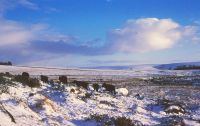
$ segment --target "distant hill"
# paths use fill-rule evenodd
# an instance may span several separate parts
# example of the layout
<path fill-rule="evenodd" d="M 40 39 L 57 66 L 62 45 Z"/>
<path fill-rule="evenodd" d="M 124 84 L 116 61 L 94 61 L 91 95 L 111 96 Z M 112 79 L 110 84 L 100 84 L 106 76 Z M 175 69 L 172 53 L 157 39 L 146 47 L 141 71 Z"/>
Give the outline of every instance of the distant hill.
<path fill-rule="evenodd" d="M 155 70 L 154 66 L 153 68 L 154 65 L 150 64 L 143 64 L 139 65 L 128 65 L 114 66 L 102 66 L 88 67 L 83 67 L 81 68 L 92 69 L 107 70 Z"/>
<path fill-rule="evenodd" d="M 134 66 L 130 66 L 126 65 L 128 66 L 102 66 L 88 67 L 84 67 L 82 68 L 93 69 L 100 69 L 105 70 L 103 69 L 108 70 L 129 70 Z"/>
<path fill-rule="evenodd" d="M 153 67 L 159 69 L 164 70 L 198 70 L 196 69 L 200 70 L 200 62 L 184 62 L 182 63 L 176 63 L 166 64 L 156 65 Z"/>

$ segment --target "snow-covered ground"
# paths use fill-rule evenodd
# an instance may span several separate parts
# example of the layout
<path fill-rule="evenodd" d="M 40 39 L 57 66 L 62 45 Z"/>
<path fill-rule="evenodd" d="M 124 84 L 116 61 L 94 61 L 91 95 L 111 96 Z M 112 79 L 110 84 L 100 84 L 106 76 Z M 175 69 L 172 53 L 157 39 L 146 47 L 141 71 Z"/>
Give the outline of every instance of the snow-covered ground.
<path fill-rule="evenodd" d="M 78 90 L 74 93 L 70 93 L 70 91 L 73 87 L 76 91 L 77 87 L 71 86 L 67 86 L 64 91 L 55 90 L 48 84 L 42 83 L 42 88 L 35 88 L 31 89 L 31 87 L 23 86 L 18 82 L 17 86 L 13 86 L 9 87 L 9 93 L 4 93 L 0 95 L 1 102 L 6 109 L 11 113 L 14 118 L 16 123 L 12 122 L 8 115 L 0 111 L 0 119 L 1 117 L 0 126 L 13 126 L 17 125 L 22 126 L 26 126 L 30 125 L 39 126 L 43 125 L 46 126 L 56 125 L 71 126 L 95 126 L 99 123 L 94 120 L 86 120 L 92 115 L 98 114 L 99 115 L 107 115 L 110 117 L 124 117 L 129 118 L 135 121 L 138 121 L 145 125 L 160 125 L 162 120 L 163 119 L 173 115 L 178 115 L 185 116 L 181 113 L 175 114 L 168 114 L 164 111 L 164 107 L 160 105 L 154 100 L 146 97 L 136 96 L 131 95 L 127 96 L 120 95 L 114 96 L 106 92 L 102 92 L 90 91 L 83 89 Z M 199 122 L 193 120 L 185 119 L 185 123 L 189 123 L 189 124 L 194 126 L 199 125 Z M 200 113 L 200 108 L 195 111 L 195 119 L 200 119 L 199 115 Z M 166 109 L 167 110 L 175 108 L 176 109 L 180 109 L 178 106 L 173 105 Z M 84 98 L 86 93 L 90 93 L 92 94 L 89 98 Z"/>
<path fill-rule="evenodd" d="M 186 71 L 187 70 L 181 71 L 182 70 L 177 71 L 173 70 L 160 70 L 156 68 L 155 69 L 153 65 L 139 65 L 135 66 L 130 70 L 110 70 L 92 69 L 88 69 L 70 68 L 57 68 L 39 67 L 33 67 L 15 66 L 8 66 L 0 65 L 0 72 L 9 72 L 16 75 L 16 74 L 20 74 L 23 72 L 27 72 L 31 75 L 60 75 L 79 76 L 84 76 L 88 75 L 97 76 L 116 76 L 135 77 L 141 77 L 159 75 L 193 75 L 200 74 L 200 69 L 199 71 L 193 70 L 194 71 L 190 70 Z"/>
<path fill-rule="evenodd" d="M 125 87 L 121 85 L 125 89 L 118 89 L 115 91 L 121 92 L 117 95 L 113 95 L 101 89 L 97 92 L 90 87 L 88 90 L 71 85 L 65 86 L 64 90 L 55 89 L 52 85 L 41 82 L 41 87 L 37 88 L 31 88 L 27 86 L 23 86 L 21 83 L 16 82 L 8 88 L 8 93 L 4 93 L 0 94 L 0 125 L 3 126 L 45 126 L 52 126 L 56 125 L 61 126 L 92 126 L 101 125 L 101 122 L 90 117 L 93 115 L 105 115 L 111 118 L 125 117 L 135 122 L 139 122 L 139 124 L 148 125 L 166 125 L 183 123 L 187 125 L 196 126 L 200 125 L 200 91 L 199 87 L 169 87 L 158 87 L 150 86 L 143 87 L 139 86 Z M 47 68 L 18 67 L 14 66 L 0 66 L 0 72 L 9 72 L 13 74 L 20 74 L 25 71 L 32 75 L 76 75 L 83 76 L 88 75 L 103 76 L 119 76 L 140 77 L 158 75 L 192 75 L 195 71 L 175 71 L 165 70 L 161 71 L 150 66 L 146 66 L 138 67 L 134 70 L 100 70 L 78 69 Z M 5 110 L 7 110 L 12 115 L 15 120 L 13 123 L 10 116 Z M 11 78 L 7 77 L 5 78 L 9 80 Z M 76 90 L 73 92 L 70 90 L 72 89 Z M 198 75 L 198 72 L 194 74 Z"/>

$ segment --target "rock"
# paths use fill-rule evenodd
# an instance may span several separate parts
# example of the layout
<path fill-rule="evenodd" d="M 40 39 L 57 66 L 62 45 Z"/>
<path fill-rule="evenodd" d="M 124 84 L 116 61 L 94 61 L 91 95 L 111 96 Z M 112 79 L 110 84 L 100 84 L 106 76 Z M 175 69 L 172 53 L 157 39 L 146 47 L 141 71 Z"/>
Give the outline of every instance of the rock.
<path fill-rule="evenodd" d="M 117 94 L 120 95 L 127 96 L 128 94 L 128 90 L 125 88 L 120 88 L 116 89 Z"/>
<path fill-rule="evenodd" d="M 177 114 L 181 113 L 184 114 L 185 112 L 185 110 L 180 106 L 176 105 L 172 105 L 168 107 L 167 107 L 164 111 L 169 114 L 170 113 Z"/>

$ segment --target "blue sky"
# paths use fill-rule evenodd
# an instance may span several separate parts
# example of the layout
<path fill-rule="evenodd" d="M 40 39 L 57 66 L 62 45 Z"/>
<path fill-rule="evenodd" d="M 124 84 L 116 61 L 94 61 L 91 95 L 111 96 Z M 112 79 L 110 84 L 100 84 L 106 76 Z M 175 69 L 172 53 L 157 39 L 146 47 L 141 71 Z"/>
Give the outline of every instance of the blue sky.
<path fill-rule="evenodd" d="M 200 40 L 199 36 L 200 14 L 200 0 L 58 0 L 0 0 L 0 60 L 10 60 L 17 64 L 43 66 L 65 66 L 69 67 L 88 66 L 111 65 L 121 65 L 144 64 L 195 61 L 199 61 L 200 53 Z"/>

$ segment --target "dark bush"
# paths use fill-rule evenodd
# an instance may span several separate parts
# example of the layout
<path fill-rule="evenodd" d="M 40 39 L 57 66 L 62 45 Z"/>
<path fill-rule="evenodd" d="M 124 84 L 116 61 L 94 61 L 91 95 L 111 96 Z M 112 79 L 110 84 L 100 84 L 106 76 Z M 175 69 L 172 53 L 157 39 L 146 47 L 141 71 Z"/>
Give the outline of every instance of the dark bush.
<path fill-rule="evenodd" d="M 93 114 L 95 115 L 90 115 L 90 118 L 87 120 L 94 120 L 99 124 L 97 125 L 104 126 L 143 126 L 143 124 L 141 122 L 133 120 L 132 122 L 132 120 L 125 117 L 121 117 L 113 118 L 115 117 L 110 117 L 107 115 L 103 115 Z"/>
<path fill-rule="evenodd" d="M 48 83 L 48 77 L 43 75 L 40 76 L 42 82 L 43 81 L 44 83 Z"/>
<path fill-rule="evenodd" d="M 194 69 L 199 70 L 200 68 L 200 66 L 198 65 L 191 65 L 187 66 L 185 65 L 181 65 L 183 66 L 178 66 L 173 70 L 196 70 Z"/>
<path fill-rule="evenodd" d="M 90 118 L 87 120 L 94 120 L 99 124 L 97 125 L 104 126 L 113 126 L 113 119 L 115 118 L 111 118 L 107 115 L 103 115 L 93 114 L 95 115 L 90 115 Z"/>
<path fill-rule="evenodd" d="M 136 125 L 132 122 L 133 121 L 125 117 L 119 117 L 115 119 L 114 122 L 115 126 L 134 126 Z"/>
<path fill-rule="evenodd" d="M 28 78 L 27 75 L 23 76 L 21 75 L 17 75 L 16 77 L 15 75 L 14 81 L 16 81 L 22 83 L 24 85 L 26 85 L 30 87 L 39 87 L 40 85 L 39 80 L 35 78 Z"/>
<path fill-rule="evenodd" d="M 66 76 L 59 76 L 59 81 L 65 84 L 69 83 L 68 82 L 68 80 Z"/>
<path fill-rule="evenodd" d="M 27 83 L 28 86 L 33 88 L 34 87 L 39 87 L 40 85 L 39 80 L 35 78 L 30 78 L 29 81 L 28 85 Z"/>
<path fill-rule="evenodd" d="M 6 76 L 10 77 L 12 75 L 8 72 L 6 72 L 5 75 Z"/>
<path fill-rule="evenodd" d="M 108 91 L 113 94 L 116 94 L 115 87 L 114 85 L 104 83 L 102 86 L 103 87 L 104 87 L 106 91 Z"/>
<path fill-rule="evenodd" d="M 88 82 L 80 81 L 76 81 L 75 79 L 74 83 L 79 87 L 82 87 L 86 89 L 88 89 L 89 82 L 88 84 Z"/>
<path fill-rule="evenodd" d="M 25 76 L 20 75 L 16 75 L 14 78 L 14 80 L 23 84 L 25 84 L 29 83 L 29 78 L 28 78 Z"/>
<path fill-rule="evenodd" d="M 35 96 L 34 95 L 34 93 L 29 93 L 29 97 Z"/>
<path fill-rule="evenodd" d="M 70 93 L 75 93 L 75 89 L 72 88 L 70 91 Z"/>
<path fill-rule="evenodd" d="M 97 84 L 93 84 L 93 86 L 94 90 L 98 91 L 100 86 Z"/>
<path fill-rule="evenodd" d="M 25 72 L 23 72 L 22 74 L 22 78 L 23 77 L 27 79 L 29 78 L 29 73 Z"/>

